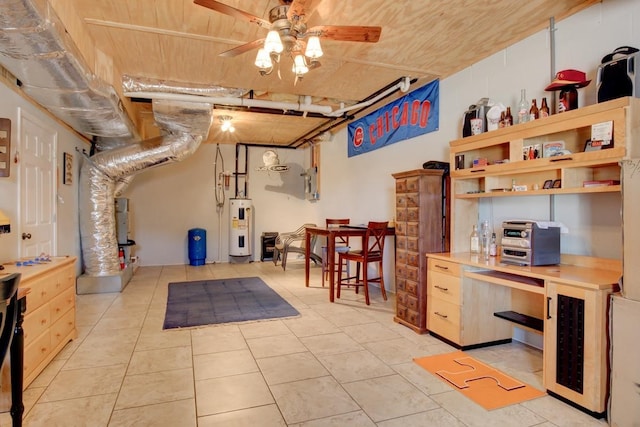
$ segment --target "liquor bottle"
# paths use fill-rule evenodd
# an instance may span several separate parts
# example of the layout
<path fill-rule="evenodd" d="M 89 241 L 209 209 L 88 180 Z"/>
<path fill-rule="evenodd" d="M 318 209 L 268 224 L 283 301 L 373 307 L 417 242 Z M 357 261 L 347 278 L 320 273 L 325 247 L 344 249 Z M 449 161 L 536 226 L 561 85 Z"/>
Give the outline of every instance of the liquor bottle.
<path fill-rule="evenodd" d="M 514 125 L 513 124 L 513 117 L 512 115 L 510 106 L 508 106 L 506 107 L 505 118 L 505 127 Z"/>
<path fill-rule="evenodd" d="M 499 121 L 498 127 L 501 128 L 505 127 L 505 111 L 501 111 L 501 113 Z"/>
<path fill-rule="evenodd" d="M 492 233 L 490 242 L 489 251 L 489 255 L 493 257 L 497 256 L 497 252 L 496 235 L 495 233 Z"/>
<path fill-rule="evenodd" d="M 529 112 L 529 104 L 526 98 L 526 90 L 522 88 L 521 93 L 521 97 L 518 108 L 518 123 L 524 123 L 528 121 L 529 117 L 528 110 Z"/>
<path fill-rule="evenodd" d="M 490 238 L 489 225 L 486 219 L 482 224 L 481 234 L 480 235 L 480 239 L 481 253 L 484 260 L 489 260 L 490 247 L 489 249 L 490 243 Z"/>
<path fill-rule="evenodd" d="M 549 108 L 548 106 L 546 97 L 543 97 L 542 99 L 539 116 L 540 116 L 540 118 L 548 117 L 550 115 Z"/>
<path fill-rule="evenodd" d="M 470 252 L 473 254 L 478 254 L 480 251 L 480 242 L 477 227 L 474 223 L 472 232 L 470 236 Z"/>
<path fill-rule="evenodd" d="M 537 103 L 536 99 L 532 99 L 531 107 L 529 111 L 529 120 L 532 121 L 539 118 L 539 108 L 537 107 Z"/>

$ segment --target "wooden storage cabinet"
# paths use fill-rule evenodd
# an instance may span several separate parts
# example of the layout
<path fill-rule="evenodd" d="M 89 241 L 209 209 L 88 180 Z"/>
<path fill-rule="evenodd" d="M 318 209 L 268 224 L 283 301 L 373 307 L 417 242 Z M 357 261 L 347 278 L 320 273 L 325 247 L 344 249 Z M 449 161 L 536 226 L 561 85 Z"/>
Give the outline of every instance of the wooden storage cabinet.
<path fill-rule="evenodd" d="M 607 302 L 611 291 L 603 290 L 589 290 L 550 281 L 546 284 L 547 306 L 544 341 L 544 362 L 545 366 L 544 381 L 547 390 L 565 398 L 595 413 L 605 412 L 608 386 L 607 347 Z"/>
<path fill-rule="evenodd" d="M 442 252 L 448 249 L 446 202 L 446 178 L 443 170 L 426 170 L 422 169 L 393 174 L 396 181 L 396 204 L 395 219 L 396 261 L 395 265 L 396 285 L 396 312 L 395 321 L 404 325 L 419 333 L 425 333 L 427 329 L 427 320 L 426 263 L 425 254 L 431 252 Z"/>
<path fill-rule="evenodd" d="M 70 340 L 75 339 L 77 335 L 75 324 L 75 257 L 54 257 L 52 261 L 27 267 L 18 267 L 11 264 L 5 265 L 5 272 L 11 273 L 18 272 L 22 274 L 20 284 L 20 288 L 28 288 L 29 292 L 26 297 L 26 308 L 23 325 L 24 337 L 24 358 L 23 375 L 25 388 L 33 381 Z M 9 368 L 5 363 L 3 369 Z"/>

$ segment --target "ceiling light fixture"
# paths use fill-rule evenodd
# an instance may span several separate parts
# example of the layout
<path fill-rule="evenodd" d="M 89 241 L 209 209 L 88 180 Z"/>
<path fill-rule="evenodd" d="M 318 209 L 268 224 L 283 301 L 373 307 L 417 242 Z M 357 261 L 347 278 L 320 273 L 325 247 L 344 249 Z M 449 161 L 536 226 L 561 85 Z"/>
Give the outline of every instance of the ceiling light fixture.
<path fill-rule="evenodd" d="M 219 119 L 221 123 L 221 130 L 224 132 L 228 132 L 232 133 L 236 130 L 235 129 L 231 121 L 232 121 L 232 117 L 230 116 L 220 116 Z"/>
<path fill-rule="evenodd" d="M 259 49 L 254 64 L 259 70 L 261 76 L 270 75 L 274 68 L 274 63 L 279 62 L 281 53 L 286 50 L 293 59 L 293 64 L 292 69 L 298 80 L 310 70 L 309 63 L 313 69 L 319 65 L 318 59 L 324 54 L 321 46 L 319 37 L 314 35 L 309 37 L 306 43 L 306 47 L 302 56 L 302 48 L 301 43 L 296 42 L 292 43 L 287 39 L 286 47 L 283 43 L 278 30 L 270 30 L 265 40 L 263 47 Z"/>

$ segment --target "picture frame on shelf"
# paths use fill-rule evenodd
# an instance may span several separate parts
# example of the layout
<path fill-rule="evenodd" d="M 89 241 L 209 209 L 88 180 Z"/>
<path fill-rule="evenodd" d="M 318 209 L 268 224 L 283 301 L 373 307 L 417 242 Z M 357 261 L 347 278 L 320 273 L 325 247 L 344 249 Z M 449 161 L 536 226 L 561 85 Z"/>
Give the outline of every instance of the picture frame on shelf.
<path fill-rule="evenodd" d="M 557 189 L 563 188 L 561 186 L 561 179 L 557 179 L 553 181 L 552 188 Z"/>
<path fill-rule="evenodd" d="M 550 180 L 546 180 L 543 185 L 543 189 L 549 189 L 553 187 L 553 180 L 549 179 Z"/>

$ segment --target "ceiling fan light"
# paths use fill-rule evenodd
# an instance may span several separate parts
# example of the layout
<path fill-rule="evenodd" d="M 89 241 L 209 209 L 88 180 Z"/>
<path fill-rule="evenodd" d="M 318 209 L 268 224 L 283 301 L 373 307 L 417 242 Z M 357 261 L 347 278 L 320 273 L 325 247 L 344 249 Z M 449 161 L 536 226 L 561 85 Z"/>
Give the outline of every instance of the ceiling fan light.
<path fill-rule="evenodd" d="M 292 70 L 297 76 L 301 76 L 309 71 L 309 69 L 303 56 L 303 55 L 299 54 L 295 56 Z"/>
<path fill-rule="evenodd" d="M 262 70 L 265 70 L 273 66 L 270 55 L 264 48 L 260 48 L 262 49 L 259 49 L 255 60 L 255 65 Z"/>
<path fill-rule="evenodd" d="M 279 33 L 275 30 L 269 31 L 264 43 L 264 49 L 269 53 L 281 53 L 283 50 L 283 45 Z"/>
<path fill-rule="evenodd" d="M 305 56 L 314 59 L 320 58 L 323 54 L 322 47 L 321 49 L 320 41 L 318 36 L 312 36 L 308 39 L 307 46 L 305 52 Z"/>

